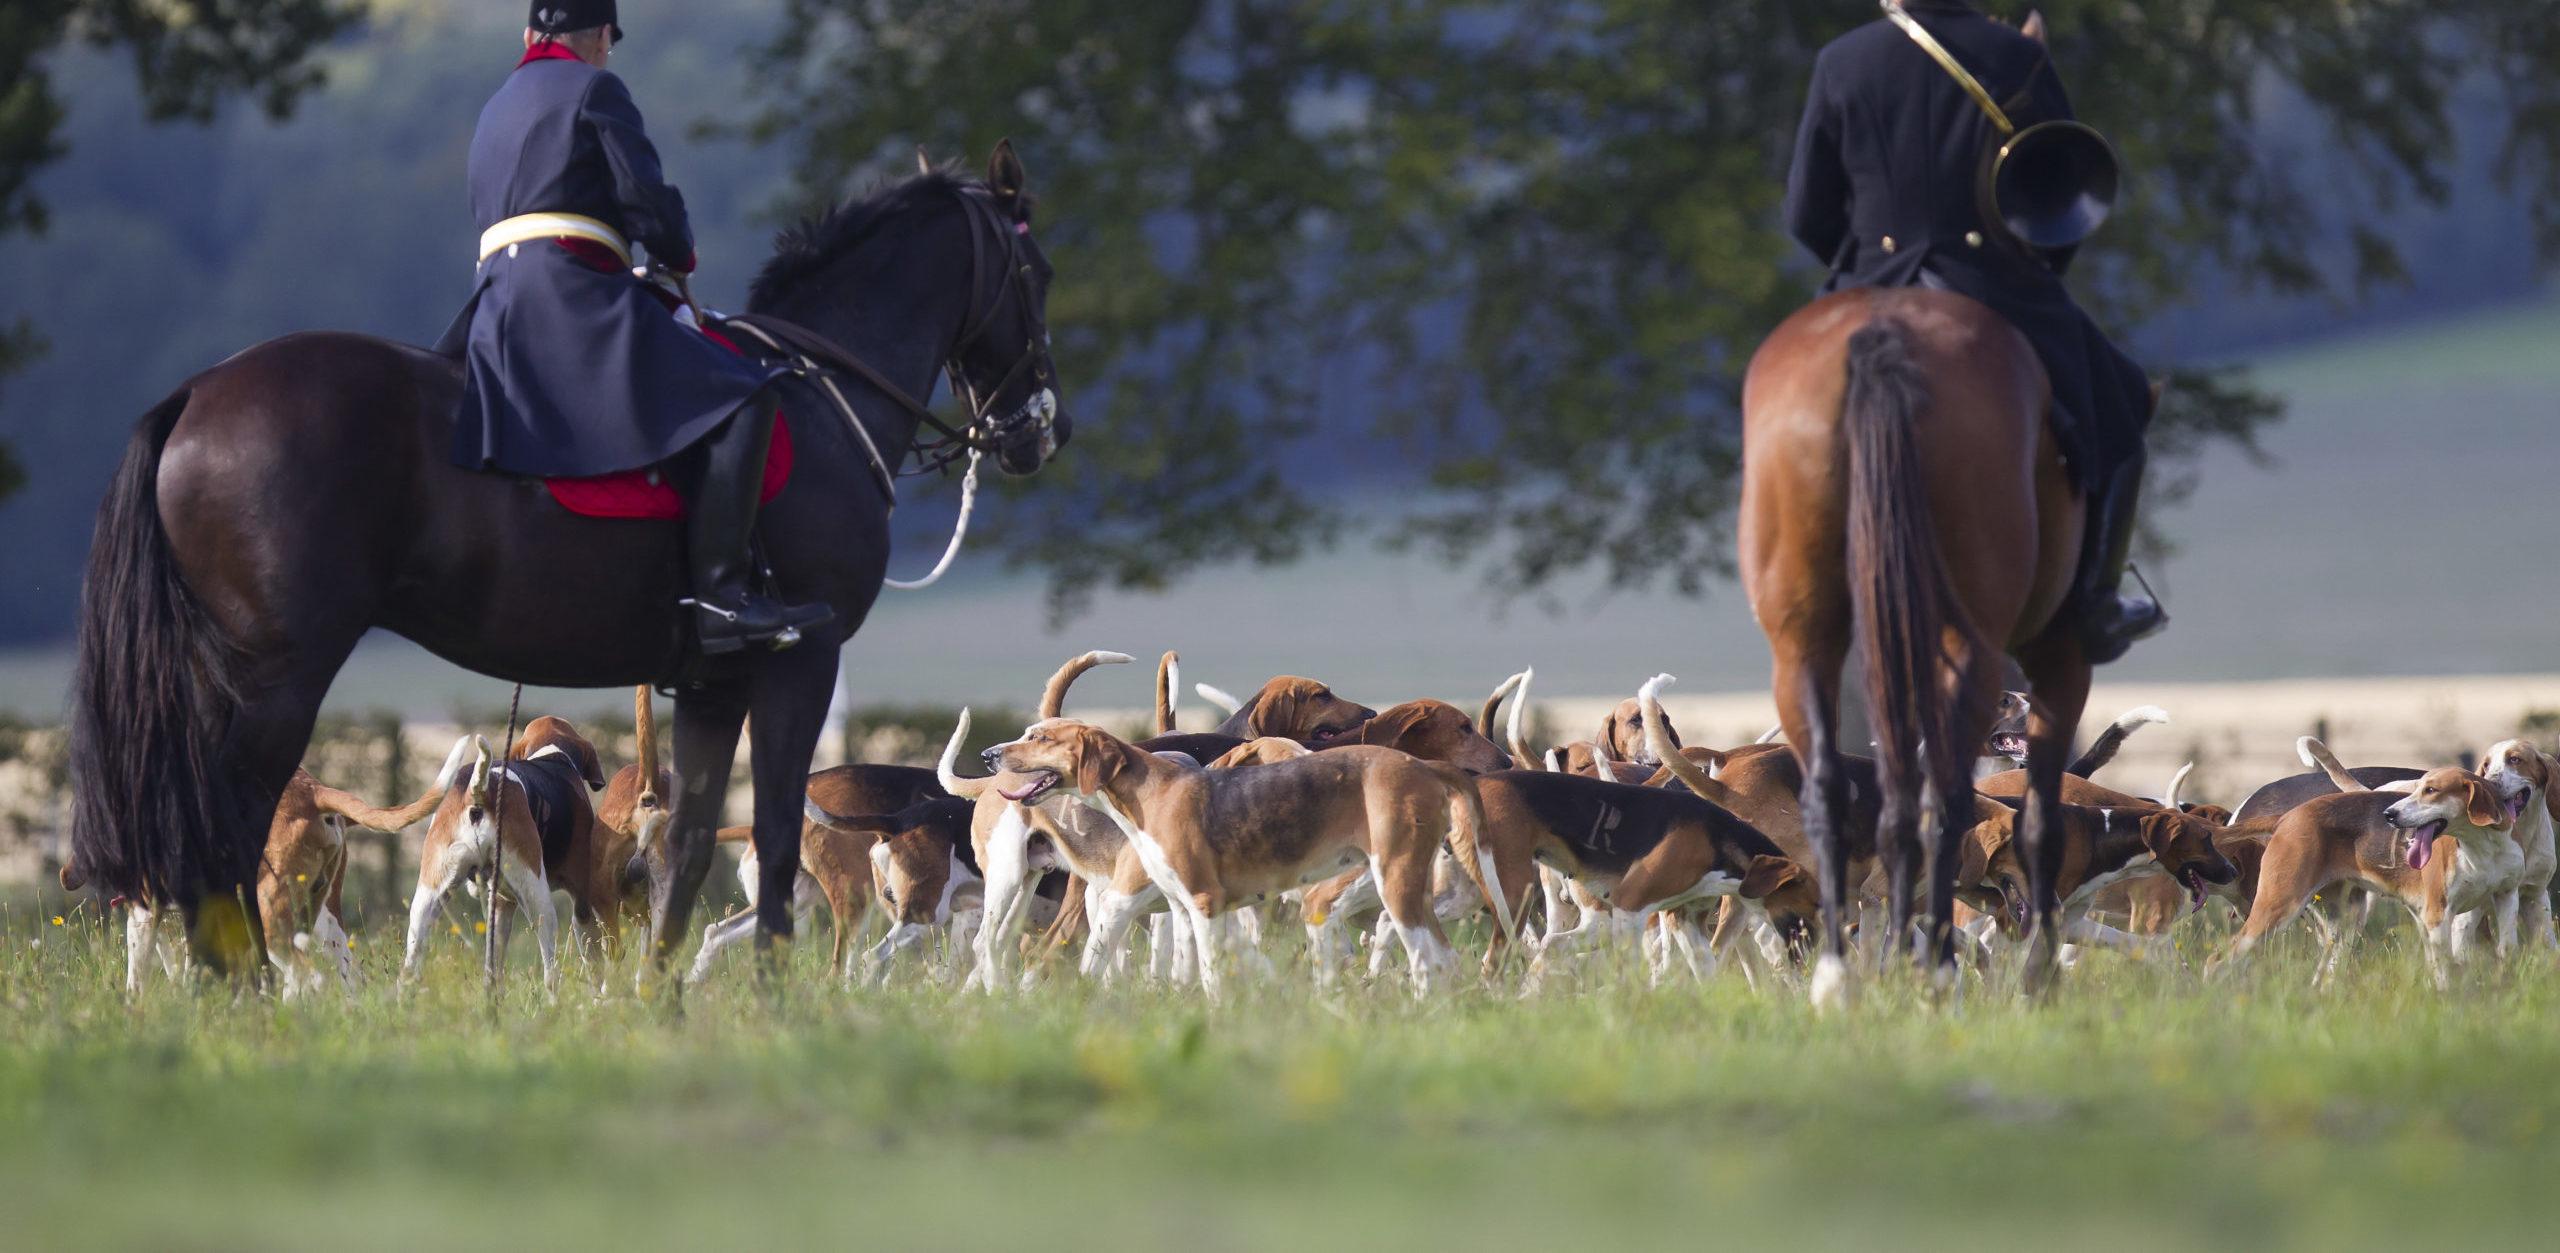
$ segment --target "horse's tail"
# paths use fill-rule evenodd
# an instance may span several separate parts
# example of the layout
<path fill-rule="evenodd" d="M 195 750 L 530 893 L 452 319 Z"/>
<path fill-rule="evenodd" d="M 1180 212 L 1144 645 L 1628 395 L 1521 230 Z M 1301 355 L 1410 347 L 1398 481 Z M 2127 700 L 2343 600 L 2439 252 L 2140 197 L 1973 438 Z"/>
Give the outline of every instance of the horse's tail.
<path fill-rule="evenodd" d="M 164 447 L 191 394 L 181 389 L 142 417 L 98 513 L 82 588 L 71 704 L 72 868 L 111 893 L 189 909 L 206 894 L 228 895 L 253 883 L 274 799 L 217 758 L 241 702 L 243 651 L 187 586 L 162 525 L 156 487 Z"/>
<path fill-rule="evenodd" d="M 1931 520 L 1918 428 L 1930 404 L 1925 372 L 1914 355 L 1911 333 L 1906 324 L 1882 317 L 1853 334 L 1847 348 L 1843 425 L 1848 442 L 1849 488 L 1847 512 L 1850 588 L 1859 641 L 1866 654 L 1869 705 L 1875 719 L 1887 801 L 1911 805 L 1919 795 L 1924 780 L 1963 782 L 1974 745 L 1959 745 L 1954 731 L 1963 707 L 1951 703 L 1941 667 L 1946 629 L 1971 630 L 1956 597 Z M 1973 684 L 1955 683 L 1956 703 L 1969 699 Z M 1961 797 L 1942 797 L 1952 807 Z"/>

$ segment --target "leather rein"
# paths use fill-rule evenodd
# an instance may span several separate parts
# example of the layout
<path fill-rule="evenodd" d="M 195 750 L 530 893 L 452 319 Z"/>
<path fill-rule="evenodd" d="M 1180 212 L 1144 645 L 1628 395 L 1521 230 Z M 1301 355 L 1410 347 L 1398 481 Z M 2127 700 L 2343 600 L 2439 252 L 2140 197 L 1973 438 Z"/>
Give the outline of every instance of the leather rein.
<path fill-rule="evenodd" d="M 841 374 L 860 379 L 918 422 L 941 433 L 941 438 L 912 446 L 918 464 L 908 475 L 939 471 L 964 457 L 974 458 L 1011 439 L 1018 419 L 1044 425 L 1054 420 L 1054 410 L 1026 417 L 997 418 L 990 409 L 1028 368 L 1039 387 L 1034 397 L 1050 389 L 1054 375 L 1043 319 L 1031 288 L 1032 270 L 1022 251 L 1028 223 L 1009 221 L 984 187 L 953 187 L 971 222 L 971 310 L 943 368 L 955 396 L 962 398 L 971 416 L 958 428 L 936 416 L 927 405 L 836 342 L 810 328 L 770 314 L 752 313 L 719 315 L 719 326 L 740 331 L 761 343 L 798 377 L 815 385 L 835 407 L 865 449 L 872 468 L 894 511 L 899 470 L 885 456 L 832 376 Z M 1030 326 L 1024 349 L 996 384 L 982 396 L 969 381 L 961 359 L 987 335 L 990 325 L 1009 300 L 1021 300 Z M 1000 242 L 1005 273 L 989 293 L 983 278 L 990 235 Z"/>

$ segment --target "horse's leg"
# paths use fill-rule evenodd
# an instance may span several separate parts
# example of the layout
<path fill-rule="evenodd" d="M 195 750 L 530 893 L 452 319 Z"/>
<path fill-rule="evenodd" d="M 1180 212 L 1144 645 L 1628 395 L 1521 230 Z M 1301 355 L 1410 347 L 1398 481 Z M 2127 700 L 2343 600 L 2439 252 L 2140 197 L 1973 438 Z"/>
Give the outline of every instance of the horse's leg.
<path fill-rule="evenodd" d="M 218 751 L 218 758 L 257 800 L 253 811 L 239 816 L 244 827 L 254 823 L 254 832 L 238 844 L 239 856 L 210 894 L 189 911 L 189 936 L 196 959 L 219 972 L 263 983 L 269 968 L 264 920 L 256 885 L 275 806 L 307 750 L 320 705 L 334 675 L 352 647 L 352 641 L 335 648 L 315 644 L 306 652 L 281 653 L 282 660 L 255 669 L 256 685 L 244 701 Z"/>
<path fill-rule="evenodd" d="M 1933 973 L 1943 987 L 1952 987 L 1955 976 L 1954 890 L 1965 838 L 1974 824 L 1973 746 L 1988 729 L 1972 725 L 1972 720 L 1997 707 L 2000 685 L 1999 668 L 1960 645 L 1950 678 L 1947 708 L 1951 711 L 1949 720 L 1960 739 L 1929 755 L 1929 776 L 1923 784 L 1923 822 L 1928 824 L 1924 871 L 1927 896 L 1917 954 L 1922 965 Z"/>
<path fill-rule="evenodd" d="M 662 883 L 654 884 L 649 963 L 644 964 L 643 977 L 664 976 L 689 928 L 690 914 L 713 860 L 715 833 L 722 819 L 737 743 L 747 709 L 742 688 L 729 684 L 685 690 L 675 702 L 674 763 L 678 790 L 666 837 L 670 870 Z M 784 882 L 778 898 L 788 901 L 789 881 Z M 796 870 L 796 857 L 788 865 Z"/>
<path fill-rule="evenodd" d="M 2060 839 L 2062 778 L 2088 694 L 2092 671 L 2073 632 L 2054 631 L 2018 655 L 2030 685 L 2028 785 L 2020 831 L 2030 877 L 2031 925 L 2025 978 L 2030 991 L 2041 990 L 2052 973 L 2060 936 L 2056 915 L 2055 883 L 2064 849 Z"/>
<path fill-rule="evenodd" d="M 1817 1006 L 1836 1007 L 1848 996 L 1844 934 L 1849 910 L 1855 908 L 1846 825 L 1851 816 L 1846 793 L 1846 777 L 1837 740 L 1837 706 L 1840 669 L 1846 649 L 1837 636 L 1827 632 L 1816 649 L 1799 651 L 1793 637 L 1773 630 L 1775 661 L 1773 687 L 1789 744 L 1796 746 L 1803 769 L 1800 808 L 1806 838 L 1814 854 L 1821 900 L 1818 952 L 1811 993 Z"/>
<path fill-rule="evenodd" d="M 1885 926 L 1881 942 L 1875 945 L 1874 956 L 1880 967 L 1888 966 L 1912 949 L 1914 887 L 1920 867 L 1919 817 L 1926 802 L 1925 791 L 1914 793 L 1898 785 L 1908 781 L 1884 779 L 1880 761 L 1879 782 L 1882 789 L 1875 835 L 1885 893 Z M 1914 758 L 1922 756 L 1915 745 Z"/>
<path fill-rule="evenodd" d="M 788 940 L 794 933 L 793 907 L 800 873 L 806 782 L 836 684 L 838 649 L 821 641 L 809 641 L 794 649 L 757 661 L 752 680 L 754 838 L 762 880 L 758 901 L 757 953 L 773 957 L 776 940 Z"/>

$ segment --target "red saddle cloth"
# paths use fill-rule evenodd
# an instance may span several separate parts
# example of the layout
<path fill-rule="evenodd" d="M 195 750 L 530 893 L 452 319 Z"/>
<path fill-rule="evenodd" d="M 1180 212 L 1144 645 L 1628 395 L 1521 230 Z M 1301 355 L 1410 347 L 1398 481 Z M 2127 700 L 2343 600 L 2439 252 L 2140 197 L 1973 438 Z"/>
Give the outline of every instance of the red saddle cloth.
<path fill-rule="evenodd" d="M 679 519 L 686 515 L 682 497 L 656 467 L 591 477 L 547 479 L 545 484 L 555 501 L 573 513 L 592 517 L 622 519 Z M 767 504 L 780 494 L 788 480 L 795 459 L 787 417 L 778 413 L 763 476 L 760 500 Z M 705 330 L 704 334 L 733 351 L 739 351 L 733 341 L 715 331 Z"/>

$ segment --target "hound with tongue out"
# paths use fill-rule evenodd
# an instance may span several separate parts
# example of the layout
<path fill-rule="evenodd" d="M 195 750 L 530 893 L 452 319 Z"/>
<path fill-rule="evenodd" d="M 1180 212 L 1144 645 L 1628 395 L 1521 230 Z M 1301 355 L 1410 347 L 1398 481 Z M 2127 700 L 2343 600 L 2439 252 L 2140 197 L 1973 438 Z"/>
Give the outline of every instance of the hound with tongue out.
<path fill-rule="evenodd" d="M 2340 882 L 2357 882 L 2408 907 L 2420 926 L 2429 973 L 2439 988 L 2449 986 L 2448 958 L 2457 917 L 2482 912 L 2495 922 L 2499 956 L 2512 952 L 2525 857 L 2513 836 L 2515 815 L 2493 784 L 2469 771 L 2446 767 L 2426 773 L 2403 794 L 2354 789 L 2308 801 L 2288 812 L 2271 833 L 2249 919 L 2221 965 L 2239 964 L 2268 935 L 2296 916 L 2315 895 Z M 2350 930 L 2342 929 L 2322 963 L 2321 978 L 2331 973 Z"/>

